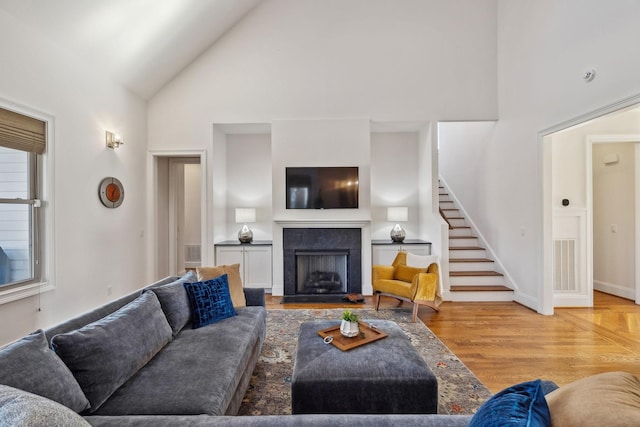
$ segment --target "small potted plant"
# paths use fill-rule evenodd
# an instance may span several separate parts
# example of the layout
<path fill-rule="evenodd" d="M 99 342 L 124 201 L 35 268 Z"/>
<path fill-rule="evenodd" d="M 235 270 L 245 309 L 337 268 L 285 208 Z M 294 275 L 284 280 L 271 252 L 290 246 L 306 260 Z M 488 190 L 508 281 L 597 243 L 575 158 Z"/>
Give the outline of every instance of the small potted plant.
<path fill-rule="evenodd" d="M 342 316 L 342 320 L 340 328 L 340 331 L 343 336 L 350 337 L 354 337 L 358 335 L 359 331 L 358 316 L 350 310 L 344 310 Z"/>

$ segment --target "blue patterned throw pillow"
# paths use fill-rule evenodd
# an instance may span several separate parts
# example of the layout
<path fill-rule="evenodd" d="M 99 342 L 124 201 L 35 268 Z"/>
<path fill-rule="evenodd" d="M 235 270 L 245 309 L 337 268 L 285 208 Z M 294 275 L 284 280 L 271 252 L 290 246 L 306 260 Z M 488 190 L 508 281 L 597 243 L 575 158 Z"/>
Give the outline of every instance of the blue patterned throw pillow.
<path fill-rule="evenodd" d="M 551 427 L 550 412 L 544 394 L 541 379 L 514 385 L 497 393 L 480 407 L 469 423 L 467 427 L 503 427 L 507 426 L 522 427 Z"/>
<path fill-rule="evenodd" d="M 187 292 L 190 304 L 194 329 L 237 315 L 232 302 L 229 289 L 227 273 L 214 279 L 206 281 L 193 283 L 185 283 L 184 286 Z"/>

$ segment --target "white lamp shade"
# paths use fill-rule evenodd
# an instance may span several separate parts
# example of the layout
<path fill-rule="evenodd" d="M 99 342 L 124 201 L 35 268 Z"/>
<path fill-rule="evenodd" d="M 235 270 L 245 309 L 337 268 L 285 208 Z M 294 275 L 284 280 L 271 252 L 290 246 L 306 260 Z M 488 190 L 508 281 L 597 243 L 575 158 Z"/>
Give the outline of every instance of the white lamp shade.
<path fill-rule="evenodd" d="M 387 207 L 387 220 L 391 222 L 408 222 L 408 207 Z"/>
<path fill-rule="evenodd" d="M 256 208 L 235 208 L 235 222 L 244 224 L 249 223 L 256 223 Z"/>

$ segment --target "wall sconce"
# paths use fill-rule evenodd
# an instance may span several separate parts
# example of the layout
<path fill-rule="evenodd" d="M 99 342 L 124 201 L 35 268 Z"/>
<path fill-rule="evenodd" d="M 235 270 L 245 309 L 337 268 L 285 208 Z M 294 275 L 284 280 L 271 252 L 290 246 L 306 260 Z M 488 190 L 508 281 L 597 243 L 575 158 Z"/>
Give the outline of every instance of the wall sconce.
<path fill-rule="evenodd" d="M 406 231 L 400 226 L 399 222 L 408 222 L 408 207 L 387 207 L 387 220 L 390 222 L 396 222 L 395 226 L 391 229 L 390 236 L 393 242 L 402 243 L 406 236 Z"/>
<path fill-rule="evenodd" d="M 106 146 L 109 148 L 114 149 L 119 147 L 124 144 L 120 135 L 116 133 L 108 131 L 106 131 Z"/>
<path fill-rule="evenodd" d="M 235 208 L 235 222 L 244 224 L 238 233 L 238 238 L 241 243 L 251 243 L 253 239 L 253 234 L 251 230 L 247 225 L 247 223 L 256 223 L 256 208 Z"/>

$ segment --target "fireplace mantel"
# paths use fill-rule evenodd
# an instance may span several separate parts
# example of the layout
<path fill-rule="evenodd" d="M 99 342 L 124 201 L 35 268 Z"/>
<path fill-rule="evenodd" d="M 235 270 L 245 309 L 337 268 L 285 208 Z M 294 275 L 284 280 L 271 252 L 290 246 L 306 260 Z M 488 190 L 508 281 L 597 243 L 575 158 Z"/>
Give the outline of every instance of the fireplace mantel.
<path fill-rule="evenodd" d="M 285 219 L 281 220 L 273 220 L 277 225 L 283 228 L 358 228 L 362 228 L 370 226 L 372 220 L 348 219 L 328 219 L 330 220 L 322 219 Z"/>

